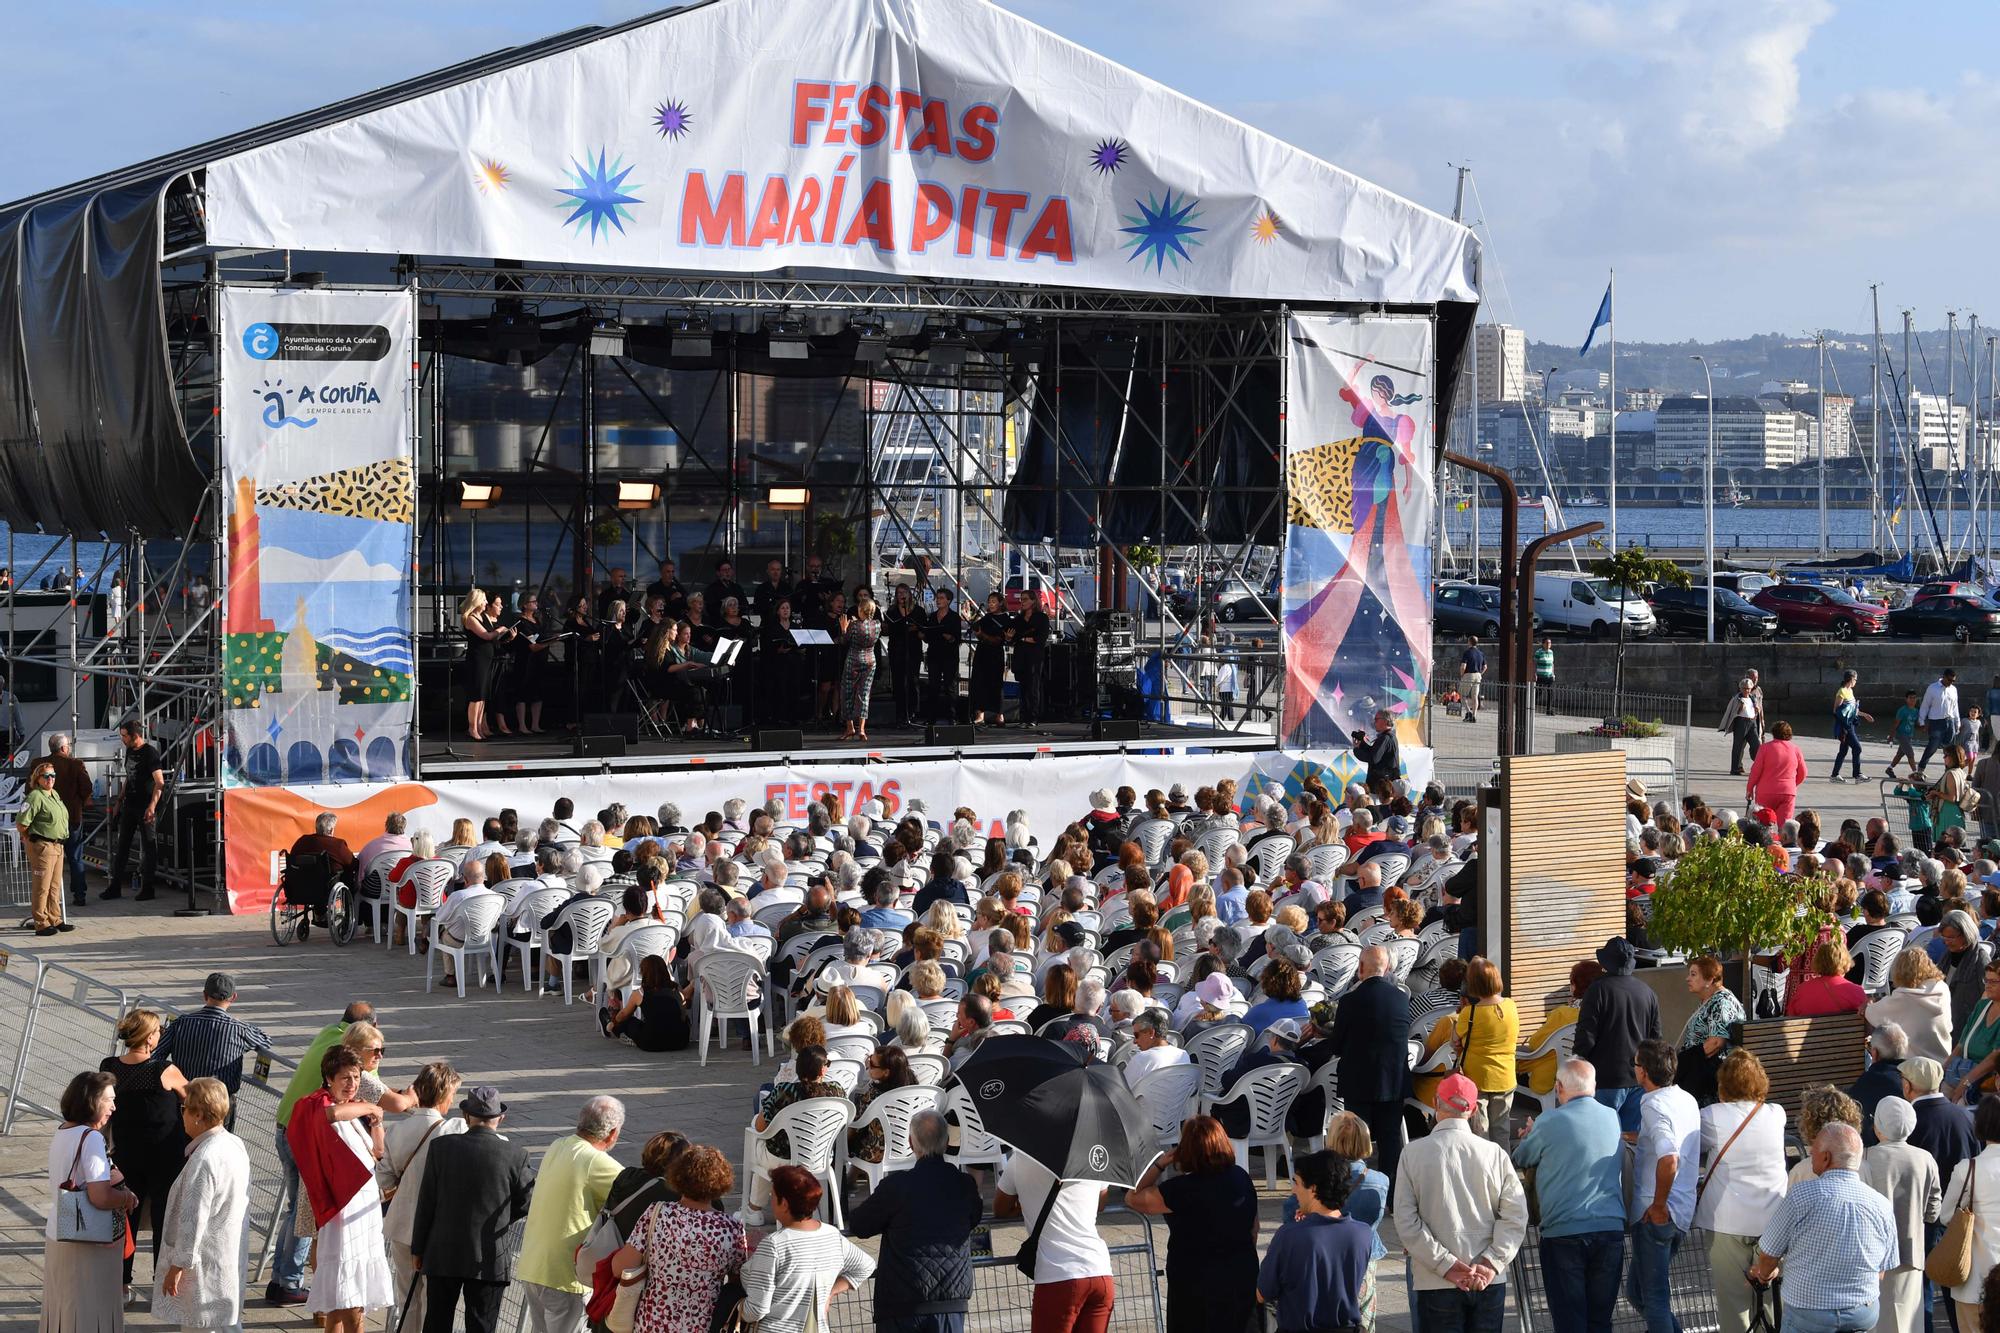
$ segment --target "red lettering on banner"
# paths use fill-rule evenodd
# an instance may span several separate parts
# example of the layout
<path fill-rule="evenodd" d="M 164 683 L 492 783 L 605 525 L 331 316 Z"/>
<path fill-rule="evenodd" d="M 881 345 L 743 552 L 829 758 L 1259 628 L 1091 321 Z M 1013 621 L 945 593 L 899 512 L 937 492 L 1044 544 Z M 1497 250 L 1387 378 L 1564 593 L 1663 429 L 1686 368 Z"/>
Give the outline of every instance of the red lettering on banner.
<path fill-rule="evenodd" d="M 992 224 L 989 236 L 989 258 L 1005 258 L 1014 216 L 1029 205 L 1029 196 L 1022 192 L 988 190 L 986 194 L 986 204 L 992 215 Z"/>
<path fill-rule="evenodd" d="M 969 186 L 963 192 L 956 222 L 956 233 L 954 252 L 959 257 L 972 257 L 976 232 L 976 218 L 980 192 L 979 187 Z"/>
<path fill-rule="evenodd" d="M 971 107 L 965 112 L 961 124 L 965 135 L 956 142 L 957 154 L 967 162 L 986 162 L 993 154 L 997 143 L 995 131 L 1000 118 L 999 109 L 988 104 Z"/>
<path fill-rule="evenodd" d="M 910 152 L 933 151 L 945 156 L 952 155 L 952 139 L 946 103 L 940 99 L 932 99 L 925 102 L 923 109 L 923 131 L 910 145 Z"/>
<path fill-rule="evenodd" d="M 867 188 L 848 228 L 841 240 L 842 245 L 852 247 L 865 240 L 880 251 L 895 252 L 892 212 L 893 201 L 890 183 L 885 180 L 875 180 Z"/>
<path fill-rule="evenodd" d="M 884 802 L 885 816 L 894 818 L 901 806 L 900 784 L 898 780 L 892 779 L 883 784 L 876 796 Z"/>
<path fill-rule="evenodd" d="M 852 84 L 834 85 L 831 94 L 831 105 L 828 115 L 828 126 L 824 141 L 829 144 L 847 142 L 846 122 L 857 87 Z"/>
<path fill-rule="evenodd" d="M 917 186 L 918 193 L 909 246 L 910 253 L 925 253 L 930 242 L 942 237 L 951 228 L 953 220 L 953 198 L 945 187 L 924 181 Z"/>
<path fill-rule="evenodd" d="M 783 175 L 775 175 L 768 179 L 756 212 L 754 224 L 748 236 L 748 246 L 759 247 L 783 241 L 790 212 L 789 184 Z"/>
<path fill-rule="evenodd" d="M 704 171 L 695 170 L 688 174 L 681 212 L 680 243 L 684 245 L 741 246 L 745 243 L 745 178 L 742 172 L 732 172 L 726 176 L 719 196 L 711 203 Z"/>
<path fill-rule="evenodd" d="M 791 784 L 786 789 L 786 808 L 789 818 L 795 821 L 806 818 L 807 795 L 803 785 Z"/>
<path fill-rule="evenodd" d="M 1074 262 L 1074 251 L 1066 200 L 1058 196 L 1047 202 L 1023 244 L 1018 257 L 1023 260 L 1033 260 L 1047 255 L 1062 263 Z"/>
<path fill-rule="evenodd" d="M 858 146 L 872 146 L 882 141 L 889 129 L 887 112 L 892 103 L 891 93 L 879 84 L 872 84 L 862 93 L 859 103 L 859 122 L 850 134 L 851 142 Z"/>
<path fill-rule="evenodd" d="M 826 119 L 826 102 L 830 89 L 827 82 L 802 82 L 795 84 L 791 142 L 795 145 L 804 145 L 809 142 L 810 126 Z"/>
<path fill-rule="evenodd" d="M 814 177 L 808 177 L 802 182 L 794 200 L 794 207 L 791 222 L 784 239 L 787 244 L 803 243 L 810 244 L 815 242 L 814 217 L 822 197 L 822 189 L 819 180 Z"/>

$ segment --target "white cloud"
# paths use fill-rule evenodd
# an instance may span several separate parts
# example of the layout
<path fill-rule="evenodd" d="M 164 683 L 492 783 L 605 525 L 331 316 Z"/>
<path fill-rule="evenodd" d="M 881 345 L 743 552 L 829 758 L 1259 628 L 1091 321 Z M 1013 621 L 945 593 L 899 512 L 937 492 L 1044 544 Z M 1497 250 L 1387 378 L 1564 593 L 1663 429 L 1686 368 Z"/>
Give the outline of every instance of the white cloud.
<path fill-rule="evenodd" d="M 403 582 L 406 576 L 403 570 L 384 564 L 372 564 L 358 551 L 350 550 L 333 557 L 316 557 L 266 543 L 261 547 L 257 565 L 258 576 L 264 583 L 284 583 Z"/>

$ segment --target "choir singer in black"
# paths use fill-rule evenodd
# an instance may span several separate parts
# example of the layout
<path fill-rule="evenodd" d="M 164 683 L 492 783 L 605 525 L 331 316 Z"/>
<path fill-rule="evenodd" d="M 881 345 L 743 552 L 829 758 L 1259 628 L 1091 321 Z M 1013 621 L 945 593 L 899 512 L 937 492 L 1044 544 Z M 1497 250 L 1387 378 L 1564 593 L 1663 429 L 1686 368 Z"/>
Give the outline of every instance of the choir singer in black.
<path fill-rule="evenodd" d="M 924 647 L 924 633 L 928 618 L 909 585 L 896 586 L 892 603 L 883 619 L 883 629 L 886 639 L 898 727 L 915 726 L 919 715 L 918 686 Z"/>
<path fill-rule="evenodd" d="M 949 723 L 955 721 L 957 689 L 960 669 L 959 657 L 965 622 L 955 607 L 955 595 L 950 589 L 938 589 L 934 595 L 936 609 L 925 625 L 925 641 L 929 680 L 927 721 Z"/>
<path fill-rule="evenodd" d="M 984 613 L 974 624 L 975 645 L 972 664 L 971 693 L 972 720 L 976 724 L 1005 725 L 1003 700 L 1006 645 L 1014 635 L 1013 618 L 1006 613 L 1002 594 L 996 591 L 988 594 Z"/>
<path fill-rule="evenodd" d="M 1031 589 L 1025 594 L 1028 599 L 1024 610 L 1016 619 L 1013 637 L 1015 648 L 1013 669 L 1020 690 L 1021 704 L 1019 719 L 1022 726 L 1030 727 L 1038 725 L 1044 715 L 1044 696 L 1043 691 L 1046 650 L 1051 632 L 1050 618 Z"/>

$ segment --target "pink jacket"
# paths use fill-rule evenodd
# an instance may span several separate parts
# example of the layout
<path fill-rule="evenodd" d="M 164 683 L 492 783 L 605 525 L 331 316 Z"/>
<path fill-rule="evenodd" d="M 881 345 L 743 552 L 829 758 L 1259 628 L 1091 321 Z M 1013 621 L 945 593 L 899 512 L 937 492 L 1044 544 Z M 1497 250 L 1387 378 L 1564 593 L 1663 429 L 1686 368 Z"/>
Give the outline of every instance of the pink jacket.
<path fill-rule="evenodd" d="M 1770 740 L 1760 747 L 1747 776 L 1746 792 L 1753 805 L 1775 805 L 1789 798 L 1795 798 L 1798 787 L 1807 777 L 1807 768 L 1801 752 L 1794 742 L 1782 740 Z"/>

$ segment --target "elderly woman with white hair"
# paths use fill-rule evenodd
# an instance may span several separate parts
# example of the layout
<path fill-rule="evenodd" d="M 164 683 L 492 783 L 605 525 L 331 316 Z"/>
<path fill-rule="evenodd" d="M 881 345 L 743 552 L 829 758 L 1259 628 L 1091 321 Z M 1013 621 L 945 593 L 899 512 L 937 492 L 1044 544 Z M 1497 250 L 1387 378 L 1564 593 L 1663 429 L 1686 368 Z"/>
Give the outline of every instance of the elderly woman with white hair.
<path fill-rule="evenodd" d="M 1893 1024 L 1907 1034 L 1909 1055 L 1935 1060 L 1941 1068 L 1950 1061 L 1954 1035 L 1951 1019 L 1951 993 L 1943 975 L 1923 948 L 1912 946 L 1900 951 L 1890 967 L 1891 992 L 1871 1002 L 1864 1010 L 1864 1019 L 1873 1029 Z"/>
<path fill-rule="evenodd" d="M 599 890 L 611 871 L 608 862 L 571 866 L 567 863 L 578 854 L 572 849 L 564 854 L 565 874 L 574 887 L 570 897 L 542 918 L 541 927 L 545 935 L 544 959 L 545 977 L 543 987 L 546 992 L 562 993 L 562 968 L 555 955 L 569 955 L 575 943 L 575 917 L 578 904 L 601 900 Z"/>
<path fill-rule="evenodd" d="M 1907 1140 L 1917 1121 L 1914 1107 L 1900 1096 L 1886 1096 L 1876 1105 L 1873 1122 L 1877 1142 L 1865 1150 L 1860 1174 L 1863 1181 L 1887 1199 L 1896 1221 L 1897 1265 L 1882 1275 L 1879 1320 L 1875 1327 L 1882 1333 L 1920 1333 L 1925 1324 L 1922 1291 L 1927 1228 L 1941 1219 L 1942 1192 L 1936 1160 L 1930 1152 L 1911 1146 Z"/>
<path fill-rule="evenodd" d="M 579 830 L 579 843 L 577 849 L 580 861 L 584 863 L 599 862 L 609 863 L 613 855 L 612 850 L 605 845 L 605 826 L 597 820 L 591 820 L 584 823 Z"/>

